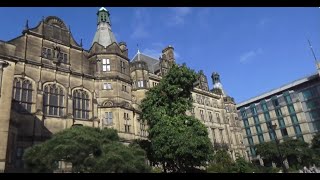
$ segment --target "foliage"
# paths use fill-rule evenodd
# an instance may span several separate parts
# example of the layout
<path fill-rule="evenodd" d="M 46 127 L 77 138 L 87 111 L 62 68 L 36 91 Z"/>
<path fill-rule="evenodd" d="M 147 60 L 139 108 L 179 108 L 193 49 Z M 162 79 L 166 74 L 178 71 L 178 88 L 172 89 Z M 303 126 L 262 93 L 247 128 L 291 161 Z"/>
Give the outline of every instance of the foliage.
<path fill-rule="evenodd" d="M 232 159 L 228 153 L 227 151 L 223 150 L 220 150 L 216 151 L 207 169 L 207 172 L 216 173 L 226 173 L 234 171 L 234 163 Z"/>
<path fill-rule="evenodd" d="M 162 165 L 164 171 L 175 172 L 189 172 L 200 166 L 204 166 L 210 158 L 212 154 L 212 147 L 206 127 L 196 118 L 186 115 L 186 111 L 191 110 L 192 106 L 192 101 L 191 92 L 198 75 L 192 70 L 191 70 L 184 65 L 179 67 L 174 64 L 166 76 L 162 79 L 158 85 L 147 92 L 146 97 L 141 104 L 142 115 L 141 116 L 142 121 L 147 121 L 149 126 L 149 135 L 150 145 L 145 149 L 147 152 L 149 160 L 154 164 Z"/>
<path fill-rule="evenodd" d="M 237 173 L 248 173 L 257 172 L 256 168 L 257 169 L 256 167 L 255 169 L 255 166 L 248 162 L 242 157 L 241 157 L 237 159 L 235 165 L 235 169 Z"/>
<path fill-rule="evenodd" d="M 63 161 L 72 163 L 72 172 L 148 172 L 149 170 L 145 163 L 145 152 L 140 148 L 136 146 L 132 146 L 128 147 L 119 142 L 119 138 L 116 131 L 112 129 L 105 129 L 101 130 L 96 128 L 77 126 L 63 131 L 56 134 L 49 140 L 27 149 L 24 155 L 24 160 L 28 169 L 29 169 L 33 172 L 52 172 L 58 169 L 58 162 Z"/>
<path fill-rule="evenodd" d="M 256 153 L 260 155 L 261 157 L 261 158 L 276 162 L 277 162 L 279 158 L 278 159 L 279 155 L 277 150 L 276 143 L 274 141 L 271 141 L 267 142 L 261 143 L 257 145 L 256 146 Z"/>
<path fill-rule="evenodd" d="M 279 144 L 279 148 L 283 157 L 283 159 L 288 159 L 290 166 L 294 167 L 296 169 L 309 165 L 313 160 L 314 159 L 314 155 L 313 151 L 309 147 L 308 143 L 305 142 L 298 139 L 287 139 Z M 280 165 L 282 162 L 279 161 L 279 153 L 275 142 L 271 141 L 272 142 L 267 142 L 259 144 L 256 147 L 256 152 L 264 159 L 266 159 L 274 162 Z"/>
<path fill-rule="evenodd" d="M 312 140 L 311 143 L 311 148 L 316 152 L 319 157 L 320 155 L 320 132 L 318 132 L 318 133 L 314 135 Z"/>

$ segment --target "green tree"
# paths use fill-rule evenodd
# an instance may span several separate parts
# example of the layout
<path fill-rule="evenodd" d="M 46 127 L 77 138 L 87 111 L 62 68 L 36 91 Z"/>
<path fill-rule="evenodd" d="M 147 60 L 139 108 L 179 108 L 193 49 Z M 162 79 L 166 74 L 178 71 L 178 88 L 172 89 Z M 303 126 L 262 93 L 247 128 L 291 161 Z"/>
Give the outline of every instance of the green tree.
<path fill-rule="evenodd" d="M 214 155 L 211 162 L 210 163 L 207 169 L 207 172 L 216 173 L 226 173 L 235 171 L 234 162 L 226 150 L 217 150 Z"/>
<path fill-rule="evenodd" d="M 312 140 L 311 143 L 311 148 L 313 151 L 314 152 L 313 163 L 317 165 L 318 166 L 320 166 L 320 134 L 318 131 L 318 133 L 314 135 Z"/>
<path fill-rule="evenodd" d="M 294 167 L 294 169 L 299 169 L 303 166 L 309 165 L 313 160 L 314 154 L 308 143 L 305 142 L 298 139 L 287 139 L 279 144 L 279 148 L 283 157 L 283 159 L 287 159 L 289 163 L 289 165 Z M 278 151 L 277 150 L 276 144 L 273 140 L 269 142 L 261 143 L 256 146 L 256 152 L 264 159 L 275 162 L 276 163 L 280 166 L 282 162 L 280 162 L 279 155 Z"/>
<path fill-rule="evenodd" d="M 155 164 L 162 165 L 164 171 L 177 172 L 188 172 L 193 171 L 198 167 L 206 165 L 212 154 L 212 147 L 206 127 L 197 119 L 191 116 L 186 115 L 187 111 L 192 109 L 192 101 L 191 92 L 197 79 L 197 74 L 184 65 L 180 67 L 174 64 L 166 76 L 162 79 L 158 85 L 147 92 L 146 97 L 141 103 L 141 108 L 142 112 L 141 119 L 148 122 L 149 128 L 149 135 L 150 145 L 148 154 L 152 156 L 151 161 Z"/>
<path fill-rule="evenodd" d="M 317 151 L 317 153 L 320 157 L 320 133 L 317 133 L 317 134 L 313 136 L 313 138 L 311 142 L 311 148 L 315 150 L 316 153 Z"/>
<path fill-rule="evenodd" d="M 271 141 L 267 142 L 261 143 L 257 145 L 256 146 L 256 153 L 260 155 L 261 157 L 261 158 L 278 163 L 279 159 L 279 154 L 277 150 L 276 143 L 274 141 Z"/>
<path fill-rule="evenodd" d="M 235 165 L 235 169 L 237 173 L 248 173 L 257 172 L 257 168 L 252 164 L 248 162 L 242 157 L 241 157 L 237 159 Z"/>
<path fill-rule="evenodd" d="M 119 138 L 116 131 L 112 129 L 105 129 L 101 130 L 97 128 L 79 126 L 70 128 L 56 134 L 50 139 L 40 144 L 34 146 L 27 149 L 24 155 L 24 160 L 27 167 L 29 169 L 33 172 L 52 172 L 58 169 L 58 162 L 61 161 L 72 163 L 72 172 L 147 172 L 150 170 L 145 161 L 145 152 L 140 148 L 136 146 L 126 146 L 119 142 Z"/>

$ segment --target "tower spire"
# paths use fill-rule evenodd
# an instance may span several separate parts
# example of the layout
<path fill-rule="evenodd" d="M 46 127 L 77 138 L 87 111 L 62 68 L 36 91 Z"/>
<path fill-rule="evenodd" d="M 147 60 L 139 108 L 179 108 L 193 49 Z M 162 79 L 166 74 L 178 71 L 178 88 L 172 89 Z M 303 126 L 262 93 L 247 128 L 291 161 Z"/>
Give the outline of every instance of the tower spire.
<path fill-rule="evenodd" d="M 106 47 L 116 41 L 115 37 L 111 29 L 110 13 L 109 12 L 106 8 L 102 7 L 98 10 L 97 15 L 97 30 L 94 37 L 92 44 L 92 45 L 96 42 L 105 47 Z"/>
<path fill-rule="evenodd" d="M 137 50 L 138 48 L 137 53 L 138 57 L 138 61 L 140 61 L 140 53 L 138 43 L 137 46 Z"/>

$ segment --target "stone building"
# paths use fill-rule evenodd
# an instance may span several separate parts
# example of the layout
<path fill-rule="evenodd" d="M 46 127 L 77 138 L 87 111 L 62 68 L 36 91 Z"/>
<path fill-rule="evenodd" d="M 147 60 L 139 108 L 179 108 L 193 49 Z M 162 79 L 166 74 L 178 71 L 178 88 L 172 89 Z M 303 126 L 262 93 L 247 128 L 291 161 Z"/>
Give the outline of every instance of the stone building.
<path fill-rule="evenodd" d="M 265 142 L 276 140 L 276 137 L 281 143 L 284 139 L 289 138 L 300 139 L 310 144 L 314 134 L 320 131 L 320 63 L 317 61 L 318 72 L 300 79 L 294 81 L 290 83 L 238 104 L 237 103 L 238 116 L 243 123 L 242 126 L 243 127 L 244 141 L 250 160 L 259 164 L 271 166 L 272 162 L 267 162 L 266 160 L 262 160 L 256 153 L 255 145 Z M 287 160 L 286 163 L 291 164 Z"/>
<path fill-rule="evenodd" d="M 45 17 L 36 27 L 29 28 L 27 23 L 21 35 L 6 42 L 0 41 L 0 155 L 0 171 L 16 171 L 23 168 L 22 155 L 26 148 L 46 140 L 53 134 L 77 124 L 87 126 L 103 128 L 113 128 L 117 130 L 120 137 L 128 142 L 134 139 L 147 137 L 147 124 L 139 121 L 139 104 L 149 89 L 157 85 L 163 76 L 168 72 L 171 63 L 175 63 L 174 48 L 169 46 L 163 50 L 161 58 L 155 59 L 139 52 L 130 61 L 126 43 L 116 41 L 111 28 L 110 13 L 104 8 L 100 8 L 97 14 L 97 30 L 90 49 L 86 50 L 74 39 L 70 30 L 62 20 L 54 16 Z M 234 100 L 223 92 L 218 73 L 214 73 L 212 77 L 215 84 L 214 89 L 210 92 L 206 76 L 200 71 L 199 81 L 193 91 L 194 105 L 194 110 L 189 113 L 194 115 L 208 127 L 210 138 L 214 146 L 225 145 L 234 159 L 245 154 L 245 149 L 242 143 L 241 127 L 238 119 Z"/>

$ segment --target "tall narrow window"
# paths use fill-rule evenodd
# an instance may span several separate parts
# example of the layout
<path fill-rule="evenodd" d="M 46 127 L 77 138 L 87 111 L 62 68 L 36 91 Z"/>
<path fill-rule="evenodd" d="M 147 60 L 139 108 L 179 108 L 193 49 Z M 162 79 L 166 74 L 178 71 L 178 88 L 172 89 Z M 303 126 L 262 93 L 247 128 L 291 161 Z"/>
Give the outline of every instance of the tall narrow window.
<path fill-rule="evenodd" d="M 130 133 L 130 121 L 129 114 L 128 113 L 124 113 L 124 121 L 125 131 L 126 133 Z"/>
<path fill-rule="evenodd" d="M 209 120 L 212 121 L 213 120 L 212 116 L 212 112 L 209 111 Z"/>
<path fill-rule="evenodd" d="M 44 114 L 48 115 L 63 116 L 64 104 L 64 92 L 62 87 L 58 85 L 54 84 L 51 84 L 44 86 L 44 97 L 43 95 Z"/>
<path fill-rule="evenodd" d="M 51 49 L 47 49 L 47 57 L 46 55 L 47 59 L 51 59 L 52 58 L 51 55 Z"/>
<path fill-rule="evenodd" d="M 200 115 L 202 120 L 204 120 L 204 115 L 203 110 L 200 110 Z"/>
<path fill-rule="evenodd" d="M 64 59 L 64 63 L 67 63 L 68 58 L 67 54 L 64 54 L 63 61 Z"/>
<path fill-rule="evenodd" d="M 110 71 L 110 60 L 108 59 L 102 59 L 102 68 L 104 72 L 109 71 Z"/>
<path fill-rule="evenodd" d="M 73 114 L 74 118 L 83 119 L 89 119 L 89 111 L 90 113 L 89 107 L 90 101 L 89 96 L 87 92 L 83 90 L 78 89 L 73 92 Z"/>
<path fill-rule="evenodd" d="M 219 123 L 221 123 L 219 113 L 216 113 L 217 121 Z"/>
<path fill-rule="evenodd" d="M 122 91 L 125 92 L 129 92 L 127 90 L 127 86 L 126 85 L 122 85 Z"/>
<path fill-rule="evenodd" d="M 42 51 L 42 57 L 47 58 L 47 48 L 44 48 L 43 46 Z"/>
<path fill-rule="evenodd" d="M 123 61 L 121 61 L 121 72 L 124 73 L 126 72 L 125 62 Z"/>
<path fill-rule="evenodd" d="M 32 102 L 32 84 L 29 80 L 21 78 L 15 78 L 14 81 L 13 95 L 14 103 L 14 109 L 19 112 L 31 112 Z"/>

